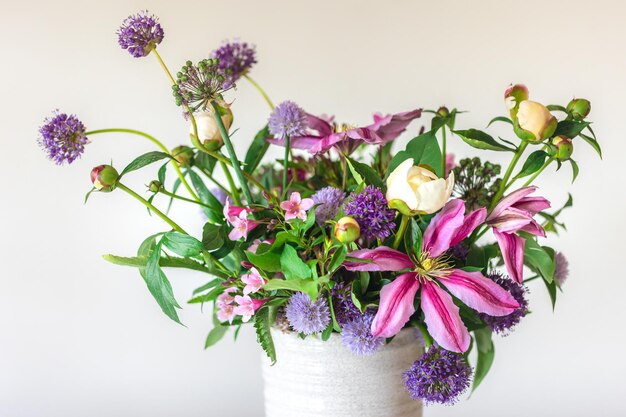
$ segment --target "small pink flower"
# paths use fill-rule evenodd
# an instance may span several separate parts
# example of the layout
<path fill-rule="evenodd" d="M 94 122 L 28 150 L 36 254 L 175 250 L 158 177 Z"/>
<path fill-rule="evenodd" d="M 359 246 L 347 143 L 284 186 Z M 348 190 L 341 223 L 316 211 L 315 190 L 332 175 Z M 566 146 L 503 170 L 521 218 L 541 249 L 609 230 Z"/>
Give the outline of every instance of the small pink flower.
<path fill-rule="evenodd" d="M 234 309 L 234 313 L 242 316 L 242 320 L 244 323 L 249 321 L 254 314 L 265 302 L 265 300 L 252 299 L 249 295 L 240 296 L 235 296 L 235 301 L 238 305 Z"/>
<path fill-rule="evenodd" d="M 252 211 L 251 209 L 235 206 L 231 206 L 229 199 L 226 199 L 223 213 L 228 223 L 233 226 L 233 230 L 229 234 L 229 239 L 233 240 L 238 240 L 242 238 L 246 241 L 248 233 L 258 225 L 258 222 L 247 218 L 248 213 Z"/>
<path fill-rule="evenodd" d="M 229 287 L 221 294 L 217 297 L 216 303 L 218 307 L 221 307 L 225 305 L 231 304 L 234 300 L 234 296 L 230 295 L 237 292 L 237 288 L 235 287 Z"/>
<path fill-rule="evenodd" d="M 246 295 L 259 291 L 262 286 L 267 282 L 260 274 L 258 270 L 254 267 L 252 267 L 249 273 L 245 274 L 241 277 L 241 281 L 246 284 L 243 290 L 243 294 Z"/>
<path fill-rule="evenodd" d="M 231 294 L 238 292 L 236 287 L 230 287 L 217 297 L 216 304 L 218 308 L 216 315 L 217 315 L 218 320 L 222 322 L 227 321 L 232 324 L 233 319 L 236 315 L 235 310 L 234 312 L 235 307 L 232 303 L 235 301 L 235 297 Z"/>
<path fill-rule="evenodd" d="M 300 192 L 293 192 L 290 196 L 289 200 L 281 202 L 280 206 L 285 212 L 285 219 L 288 220 L 298 218 L 302 220 L 306 220 L 307 216 L 306 211 L 310 209 L 314 204 L 313 199 L 309 198 L 301 199 Z"/>
<path fill-rule="evenodd" d="M 259 239 L 255 239 L 252 244 L 248 247 L 248 251 L 249 251 L 255 254 L 261 244 L 266 244 L 270 245 L 274 243 L 274 239 L 269 239 L 262 241 Z"/>

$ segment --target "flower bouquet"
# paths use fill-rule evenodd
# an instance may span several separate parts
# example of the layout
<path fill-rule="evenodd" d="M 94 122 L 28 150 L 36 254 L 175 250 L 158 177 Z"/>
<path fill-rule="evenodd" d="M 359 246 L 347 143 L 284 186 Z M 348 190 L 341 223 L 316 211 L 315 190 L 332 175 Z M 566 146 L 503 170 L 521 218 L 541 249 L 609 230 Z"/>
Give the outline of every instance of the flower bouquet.
<path fill-rule="evenodd" d="M 243 324 L 253 323 L 260 345 L 272 363 L 281 360 L 272 335 L 300 342 L 337 340 L 347 353 L 374 358 L 401 333 L 412 335 L 408 342 L 425 350 L 395 377 L 406 385 L 404 396 L 425 402 L 452 403 L 469 387 L 477 388 L 494 360 L 493 334 L 507 335 L 528 312 L 526 282 L 537 279 L 544 283 L 553 304 L 569 270 L 562 253 L 541 243 L 546 235 L 566 228 L 558 216 L 573 203 L 570 195 L 563 207 L 553 208 L 532 182 L 548 168 L 570 164 L 575 179 L 580 169 L 572 157 L 574 143 L 586 142 L 602 154 L 587 118 L 591 103 L 578 97 L 565 106 L 541 104 L 530 100 L 528 89 L 520 84 L 510 86 L 503 94 L 508 114 L 490 120 L 510 126 L 511 139 L 496 139 L 482 130 L 457 128 L 457 117 L 463 112 L 443 107 L 433 110 L 418 108 L 395 114 L 374 114 L 371 122 L 358 126 L 336 122 L 333 117 L 311 115 L 291 100 L 275 105 L 249 74 L 256 61 L 255 47 L 243 42 L 226 43 L 198 63 L 188 61 L 175 73 L 171 73 L 156 49 L 165 35 L 156 17 L 143 12 L 129 17 L 117 32 L 120 46 L 136 58 L 153 56 L 169 79 L 175 102 L 190 124 L 189 143 L 170 150 L 152 135 L 132 129 L 102 129 L 88 131 L 76 116 L 57 112 L 40 127 L 40 144 L 58 165 L 75 161 L 94 136 L 113 131 L 144 137 L 157 147 L 120 168 L 102 164 L 91 171 L 92 193 L 125 192 L 165 222 L 166 229 L 143 240 L 135 257 L 105 256 L 106 261 L 137 268 L 158 305 L 169 318 L 179 323 L 178 304 L 164 270 L 184 267 L 207 275 L 207 283 L 195 290 L 189 304 L 211 304 L 214 327 L 207 336 L 206 347 L 218 342 L 230 328 L 237 334 Z M 237 155 L 231 141 L 233 115 L 230 102 L 239 82 L 251 82 L 268 104 L 268 121 L 251 142 L 245 155 Z M 196 205 L 207 219 L 202 230 L 184 231 L 168 213 L 171 203 Z M 507 168 L 477 157 L 455 161 L 447 147 L 451 141 L 485 151 L 511 155 Z M 161 166 L 144 191 L 134 191 L 127 186 L 124 178 L 156 162 Z M 282 147 L 283 160 L 264 162 L 263 157 L 270 146 Z M 403 132 L 414 132 L 404 149 L 394 150 L 394 143 Z M 428 127 L 412 127 L 425 115 L 430 117 Z M 473 348 L 477 352 L 473 369 L 468 355 Z M 216 173 L 227 180 L 223 183 L 216 179 Z"/>

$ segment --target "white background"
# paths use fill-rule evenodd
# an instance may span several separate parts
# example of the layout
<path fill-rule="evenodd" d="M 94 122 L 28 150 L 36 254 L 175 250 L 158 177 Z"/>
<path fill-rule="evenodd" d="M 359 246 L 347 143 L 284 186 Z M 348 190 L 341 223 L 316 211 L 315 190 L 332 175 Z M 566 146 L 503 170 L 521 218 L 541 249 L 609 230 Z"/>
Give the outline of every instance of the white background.
<path fill-rule="evenodd" d="M 373 111 L 395 112 L 444 104 L 472 111 L 458 118 L 459 128 L 483 128 L 491 117 L 504 114 L 502 92 L 509 82 L 526 82 L 534 100 L 564 104 L 576 94 L 593 102 L 592 121 L 606 153 L 602 162 L 586 144 L 576 142 L 575 156 L 583 171 L 572 187 L 568 168 L 541 177 L 541 193 L 560 206 L 571 189 L 576 206 L 562 214 L 570 232 L 549 242 L 569 256 L 572 272 L 553 315 L 542 283 L 532 284 L 532 313 L 510 337 L 498 340 L 495 368 L 472 398 L 453 407 L 429 407 L 426 416 L 624 416 L 625 382 L 623 300 L 626 284 L 621 265 L 624 261 L 624 118 L 626 90 L 626 8 L 621 1 L 484 1 L 476 2 L 370 1 L 105 1 L 91 2 L 2 0 L 0 17 L 2 145 L 0 215 L 0 416 L 262 416 L 260 356 L 251 327 L 243 330 L 236 345 L 230 334 L 219 346 L 203 351 L 204 338 L 211 326 L 209 315 L 188 304 L 180 315 L 187 328 L 169 321 L 159 310 L 136 271 L 107 264 L 99 256 L 107 252 L 131 256 L 143 238 L 165 226 L 122 192 L 95 195 L 85 207 L 82 202 L 93 166 L 113 160 L 118 167 L 152 148 L 147 141 L 122 135 L 94 136 L 83 158 L 67 168 L 49 163 L 36 143 L 38 126 L 54 107 L 77 114 L 89 128 L 132 127 L 152 133 L 172 147 L 186 142 L 187 128 L 171 96 L 170 88 L 153 56 L 136 60 L 117 46 L 115 30 L 127 14 L 147 7 L 161 17 L 166 36 L 159 50 L 174 70 L 188 59 L 201 60 L 225 38 L 239 37 L 257 44 L 259 62 L 252 74 L 276 101 L 293 98 L 311 113 L 328 113 L 355 124 L 367 123 Z M 268 116 L 268 109 L 250 85 L 243 82 L 235 93 L 236 147 L 241 154 Z M 177 297 L 183 303 L 204 278 L 197 273 L 170 273 Z M 196 209 L 177 208 L 172 215 L 187 228 L 199 232 L 202 222 Z M 129 176 L 129 183 L 139 191 L 152 178 L 150 171 Z M 472 151 L 454 139 L 451 150 L 462 156 Z M 491 131 L 512 138 L 512 133 L 503 127 Z"/>

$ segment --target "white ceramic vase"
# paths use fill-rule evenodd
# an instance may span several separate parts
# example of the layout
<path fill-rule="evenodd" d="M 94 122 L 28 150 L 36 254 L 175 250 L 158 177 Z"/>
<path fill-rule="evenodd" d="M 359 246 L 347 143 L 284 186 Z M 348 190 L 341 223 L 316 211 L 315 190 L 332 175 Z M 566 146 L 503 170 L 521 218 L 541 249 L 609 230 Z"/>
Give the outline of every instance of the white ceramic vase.
<path fill-rule="evenodd" d="M 283 333 L 279 330 L 271 329 L 277 355 L 277 362 L 273 367 L 265 356 L 263 360 L 265 417 L 422 417 L 422 403 L 411 399 L 404 386 L 402 374 L 423 352 L 423 348 L 416 338 L 413 329 L 404 329 L 389 343 L 370 356 L 357 356 L 342 345 L 341 335 L 333 333 L 329 341 L 323 342 L 320 338 L 308 337 L 304 340 L 293 333 Z"/>

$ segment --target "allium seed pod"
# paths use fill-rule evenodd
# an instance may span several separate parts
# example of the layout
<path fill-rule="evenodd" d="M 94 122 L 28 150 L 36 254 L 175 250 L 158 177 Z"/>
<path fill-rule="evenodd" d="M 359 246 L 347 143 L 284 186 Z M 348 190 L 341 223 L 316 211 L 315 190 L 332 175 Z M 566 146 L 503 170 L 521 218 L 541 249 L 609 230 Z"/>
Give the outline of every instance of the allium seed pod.
<path fill-rule="evenodd" d="M 335 224 L 334 229 L 334 235 L 338 241 L 345 244 L 355 242 L 360 236 L 360 227 L 357 221 L 351 217 L 346 216 L 342 218 Z"/>
<path fill-rule="evenodd" d="M 573 152 L 573 147 L 572 140 L 564 136 L 557 136 L 552 140 L 552 144 L 556 147 L 555 155 L 554 155 L 556 159 L 563 161 L 568 160 L 571 156 Z"/>
<path fill-rule="evenodd" d="M 115 189 L 117 182 L 119 178 L 119 174 L 116 169 L 109 165 L 101 165 L 92 169 L 90 176 L 91 176 L 91 180 L 94 186 L 98 191 L 105 192 L 109 192 Z"/>
<path fill-rule="evenodd" d="M 566 109 L 569 115 L 575 120 L 581 120 L 585 118 L 589 114 L 591 109 L 591 105 L 589 100 L 582 98 L 575 98 L 568 103 Z"/>
<path fill-rule="evenodd" d="M 182 166 L 187 166 L 191 164 L 194 155 L 193 150 L 189 147 L 182 145 L 172 149 L 171 154 L 174 159 Z"/>

